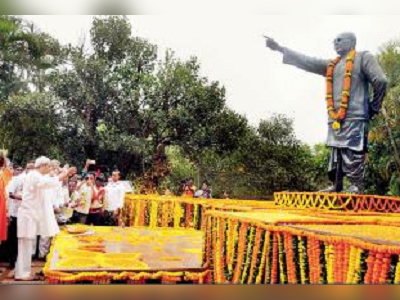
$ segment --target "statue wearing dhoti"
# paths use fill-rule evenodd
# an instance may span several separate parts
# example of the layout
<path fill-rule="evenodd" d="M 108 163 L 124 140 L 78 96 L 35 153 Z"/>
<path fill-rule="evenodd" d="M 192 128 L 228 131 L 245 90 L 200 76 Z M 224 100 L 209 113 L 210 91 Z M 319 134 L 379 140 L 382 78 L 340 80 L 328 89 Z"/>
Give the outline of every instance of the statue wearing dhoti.
<path fill-rule="evenodd" d="M 352 33 L 342 33 L 334 41 L 334 47 L 339 56 L 333 60 L 327 60 L 310 57 L 281 46 L 274 39 L 267 38 L 267 48 L 283 53 L 283 63 L 295 66 L 306 71 L 326 77 L 327 87 L 326 100 L 328 112 L 328 131 L 327 146 L 331 148 L 331 153 L 329 165 L 329 177 L 334 186 L 320 192 L 343 192 L 343 177 L 347 176 L 351 184 L 350 188 L 345 192 L 359 194 L 363 193 L 363 183 L 368 145 L 369 121 L 380 111 L 387 88 L 387 80 L 376 58 L 370 53 L 365 51 L 361 52 L 356 51 L 356 36 Z M 373 92 L 371 99 L 370 95 L 370 86 Z"/>

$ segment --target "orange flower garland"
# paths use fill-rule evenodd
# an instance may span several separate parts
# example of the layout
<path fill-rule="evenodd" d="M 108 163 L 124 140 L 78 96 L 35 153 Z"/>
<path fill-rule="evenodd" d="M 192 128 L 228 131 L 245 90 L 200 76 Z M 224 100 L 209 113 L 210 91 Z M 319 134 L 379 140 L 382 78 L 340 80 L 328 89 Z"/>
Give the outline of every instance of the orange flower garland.
<path fill-rule="evenodd" d="M 314 255 L 315 269 L 314 273 L 315 272 L 314 284 L 318 284 L 320 280 L 321 268 L 320 262 L 321 248 L 320 243 L 314 236 L 313 240 L 313 244 L 312 244 L 314 249 L 313 251 Z"/>
<path fill-rule="evenodd" d="M 386 284 L 388 280 L 388 276 L 391 264 L 390 255 L 386 253 L 381 255 L 383 256 L 382 260 L 382 271 L 380 275 L 379 282 L 381 284 Z"/>
<path fill-rule="evenodd" d="M 344 244 L 341 245 L 344 247 L 344 253 L 342 269 L 342 275 L 343 283 L 346 283 L 346 280 L 349 267 L 350 248 L 350 245 Z"/>
<path fill-rule="evenodd" d="M 271 274 L 271 284 L 277 284 L 278 282 L 278 256 L 279 252 L 278 245 L 278 233 L 275 232 L 273 236 L 273 249 L 272 264 L 271 269 L 272 267 Z"/>
<path fill-rule="evenodd" d="M 255 241 L 255 245 L 253 251 L 252 259 L 251 261 L 250 272 L 248 280 L 248 284 L 254 283 L 252 281 L 255 271 L 255 266 L 257 262 L 257 257 L 260 250 L 261 244 L 261 239 L 262 229 L 259 227 L 257 227 L 256 232 Z"/>
<path fill-rule="evenodd" d="M 307 255 L 308 253 L 309 263 L 310 283 L 313 284 L 317 284 L 318 282 L 319 276 L 316 276 L 316 268 L 317 264 L 315 256 L 314 242 L 314 238 L 308 239 Z"/>
<path fill-rule="evenodd" d="M 292 245 L 292 240 L 293 238 L 291 234 L 285 233 L 284 235 L 284 239 L 286 251 L 287 259 L 287 263 L 288 283 L 291 284 L 297 284 L 297 280 L 296 273 L 294 258 L 294 253 Z"/>
<path fill-rule="evenodd" d="M 334 107 L 333 92 L 333 77 L 336 66 L 340 61 L 342 59 L 339 57 L 337 58 L 328 65 L 326 76 L 327 86 L 327 94 L 326 98 L 329 115 L 334 121 L 332 127 L 335 131 L 339 130 L 341 126 L 339 123 L 345 119 L 349 103 L 350 98 L 351 86 L 351 78 L 354 65 L 355 55 L 356 57 L 356 50 L 351 50 L 346 59 L 346 65 L 344 81 L 343 86 L 342 96 L 342 100 L 338 112 L 336 112 Z"/>
<path fill-rule="evenodd" d="M 239 237 L 238 250 L 238 254 L 236 266 L 234 271 L 233 282 L 234 284 L 238 284 L 240 279 L 242 266 L 244 257 L 244 252 L 246 248 L 246 234 L 249 224 L 245 223 L 242 223 L 240 229 Z"/>

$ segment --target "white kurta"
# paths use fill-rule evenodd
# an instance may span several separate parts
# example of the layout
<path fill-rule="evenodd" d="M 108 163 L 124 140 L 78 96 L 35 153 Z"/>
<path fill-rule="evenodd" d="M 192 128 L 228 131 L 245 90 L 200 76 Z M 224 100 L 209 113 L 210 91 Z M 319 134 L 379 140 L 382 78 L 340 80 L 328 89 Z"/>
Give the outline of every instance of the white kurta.
<path fill-rule="evenodd" d="M 62 197 L 61 193 L 62 183 L 59 181 L 57 186 L 47 189 L 46 193 L 45 194 L 46 199 L 51 202 L 54 208 L 59 208 L 62 204 Z"/>
<path fill-rule="evenodd" d="M 59 179 L 56 177 L 50 177 L 41 175 L 38 171 L 32 171 L 27 176 L 24 184 L 23 195 L 23 200 L 18 212 L 18 222 L 17 226 L 18 230 L 18 238 L 35 239 L 38 234 L 44 237 L 48 237 L 55 236 L 60 231 L 54 215 L 53 204 L 45 196 L 45 194 L 48 190 L 59 186 Z"/>
<path fill-rule="evenodd" d="M 112 212 L 118 209 L 123 207 L 124 203 L 125 193 L 125 188 L 121 182 L 112 182 L 107 184 L 105 188 L 105 197 L 107 205 L 106 210 Z"/>
<path fill-rule="evenodd" d="M 56 217 L 54 212 L 54 208 L 59 206 L 59 196 L 61 187 L 61 183 L 57 177 L 44 176 L 47 178 L 56 178 L 58 183 L 55 186 L 49 187 L 45 189 L 41 189 L 40 192 L 44 210 L 43 211 L 43 217 L 39 223 L 39 234 L 41 238 L 53 237 L 59 233 L 59 229 Z"/>

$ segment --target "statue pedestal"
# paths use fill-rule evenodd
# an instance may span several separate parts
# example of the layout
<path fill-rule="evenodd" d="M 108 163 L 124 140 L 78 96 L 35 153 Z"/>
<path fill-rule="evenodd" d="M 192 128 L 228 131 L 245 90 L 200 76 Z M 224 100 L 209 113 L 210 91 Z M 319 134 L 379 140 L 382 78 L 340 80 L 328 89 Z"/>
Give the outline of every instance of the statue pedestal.
<path fill-rule="evenodd" d="M 370 195 L 337 194 L 335 193 L 320 193 L 283 192 L 274 194 L 275 204 L 277 207 L 286 208 L 313 209 L 362 212 L 394 213 L 400 213 L 400 197 L 394 197 Z"/>

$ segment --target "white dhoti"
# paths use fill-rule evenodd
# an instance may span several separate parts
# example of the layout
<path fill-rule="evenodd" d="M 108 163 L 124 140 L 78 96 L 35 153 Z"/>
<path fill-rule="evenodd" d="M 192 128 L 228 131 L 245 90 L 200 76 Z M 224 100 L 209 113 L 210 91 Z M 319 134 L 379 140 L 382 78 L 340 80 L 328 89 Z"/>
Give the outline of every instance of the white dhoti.
<path fill-rule="evenodd" d="M 31 275 L 32 252 L 33 239 L 22 238 L 18 238 L 18 256 L 15 269 L 15 279 L 25 279 L 30 277 Z"/>
<path fill-rule="evenodd" d="M 50 251 L 50 247 L 52 238 L 50 237 L 42 237 L 41 235 L 39 242 L 39 258 L 46 258 L 46 257 Z"/>
<path fill-rule="evenodd" d="M 37 245 L 37 238 L 35 238 L 34 240 L 33 238 L 32 249 L 32 256 L 35 256 L 36 255 Z"/>

